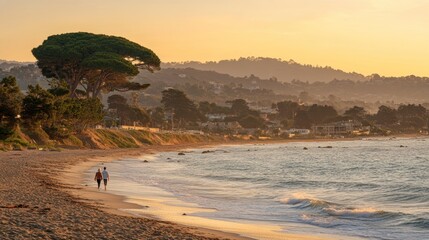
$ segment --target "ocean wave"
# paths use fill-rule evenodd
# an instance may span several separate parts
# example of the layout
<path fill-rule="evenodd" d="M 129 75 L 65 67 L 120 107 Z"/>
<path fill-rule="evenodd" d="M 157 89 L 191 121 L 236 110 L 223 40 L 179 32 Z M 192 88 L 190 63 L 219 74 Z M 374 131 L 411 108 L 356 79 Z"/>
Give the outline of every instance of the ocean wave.
<path fill-rule="evenodd" d="M 425 229 L 429 229 L 429 219 L 425 218 L 418 217 L 420 218 L 417 218 L 402 224 L 400 225 L 410 225 L 419 228 Z"/>
<path fill-rule="evenodd" d="M 280 201 L 282 202 L 290 205 L 294 205 L 298 208 L 303 208 L 301 209 L 310 208 L 324 208 L 329 207 L 332 205 L 334 205 L 334 203 L 332 203 L 314 198 L 302 196 L 303 197 L 297 196 L 295 195 L 294 197 L 290 198 L 286 198 Z"/>
<path fill-rule="evenodd" d="M 315 210 L 325 215 L 332 216 L 340 218 L 357 218 L 384 219 L 394 217 L 399 215 L 401 213 L 396 213 L 388 212 L 370 207 L 365 207 L 359 208 L 349 207 L 336 203 L 330 202 L 315 198 L 307 194 L 299 193 L 297 194 L 293 194 L 291 198 L 286 198 L 281 200 L 283 203 L 294 206 L 294 208 Z"/>
<path fill-rule="evenodd" d="M 368 207 L 366 208 L 338 208 L 330 207 L 323 210 L 326 212 L 330 215 L 333 216 L 338 216 L 346 218 L 363 218 L 382 217 L 387 217 L 392 214 L 388 212 Z"/>

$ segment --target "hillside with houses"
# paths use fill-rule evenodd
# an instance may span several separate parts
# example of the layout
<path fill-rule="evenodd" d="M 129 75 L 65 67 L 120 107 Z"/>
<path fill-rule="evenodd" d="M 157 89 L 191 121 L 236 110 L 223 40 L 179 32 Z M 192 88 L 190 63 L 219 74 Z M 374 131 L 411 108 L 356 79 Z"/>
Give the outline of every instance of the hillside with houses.
<path fill-rule="evenodd" d="M 16 112 L 24 117 L 23 121 L 33 128 L 32 117 L 46 126 L 41 125 L 44 134 L 53 139 L 67 138 L 87 127 L 101 129 L 142 130 L 157 133 L 181 132 L 190 134 L 217 135 L 230 138 L 247 139 L 337 137 L 347 137 L 373 135 L 386 135 L 400 133 L 427 133 L 429 121 L 428 109 L 429 105 L 429 79 L 414 76 L 391 78 L 374 75 L 364 81 L 336 80 L 310 83 L 298 81 L 282 82 L 275 78 L 263 79 L 252 74 L 242 77 L 233 76 L 212 71 L 189 68 L 166 68 L 153 73 L 146 71 L 129 78 L 130 82 L 127 92 L 120 89 L 101 92 L 96 98 L 102 101 L 98 103 L 79 95 L 86 89 L 76 87 L 77 100 L 70 102 L 61 93 L 63 85 L 54 79 L 48 79 L 42 75 L 39 68 L 33 64 L 10 62 L 1 62 L 0 74 L 3 84 L 20 90 L 19 97 L 23 99 L 23 103 L 16 102 L 16 109 L 23 109 L 22 113 Z M 64 104 L 85 104 L 92 110 L 84 112 L 70 112 L 65 109 L 58 112 L 58 107 Z M 46 112 L 41 116 L 31 110 L 31 106 L 37 107 L 36 98 L 45 101 Z M 75 111 L 82 111 L 77 105 L 68 109 Z M 8 134 L 6 129 L 0 134 Z M 2 118 L 3 125 L 8 121 Z M 49 120 L 54 113 L 55 119 Z M 61 121 L 61 116 L 68 121 Z M 57 124 L 62 127 L 51 127 Z"/>

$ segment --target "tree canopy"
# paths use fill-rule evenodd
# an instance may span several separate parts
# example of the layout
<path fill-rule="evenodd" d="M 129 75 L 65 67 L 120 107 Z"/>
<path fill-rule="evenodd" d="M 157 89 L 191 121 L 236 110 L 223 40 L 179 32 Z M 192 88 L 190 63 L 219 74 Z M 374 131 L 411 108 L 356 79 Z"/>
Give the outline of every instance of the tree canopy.
<path fill-rule="evenodd" d="M 299 109 L 299 105 L 297 102 L 289 101 L 284 101 L 276 103 L 275 107 L 277 108 L 279 115 L 280 119 L 292 119 L 294 118 L 296 113 Z"/>
<path fill-rule="evenodd" d="M 9 76 L 4 78 L 0 81 L 0 139 L 4 139 L 10 135 L 18 120 L 18 116 L 22 108 L 21 103 L 23 96 L 20 90 L 14 77 Z"/>
<path fill-rule="evenodd" d="M 197 108 L 196 104 L 187 97 L 185 93 L 179 90 L 174 89 L 170 88 L 162 91 L 162 98 L 161 102 L 164 106 L 164 108 L 167 112 L 171 112 L 175 119 L 179 121 L 179 123 L 189 121 L 194 122 L 200 119 L 201 115 Z"/>
<path fill-rule="evenodd" d="M 378 111 L 375 117 L 378 124 L 384 124 L 388 125 L 396 123 L 398 119 L 397 118 L 397 110 L 384 105 L 380 106 Z"/>
<path fill-rule="evenodd" d="M 120 119 L 120 123 L 124 125 L 134 125 L 136 122 L 140 125 L 146 125 L 150 122 L 150 117 L 144 109 L 136 107 L 131 106 L 127 103 L 127 99 L 120 95 L 114 95 L 108 96 L 108 109 L 111 110 L 115 109 L 117 117 Z"/>
<path fill-rule="evenodd" d="M 330 119 L 334 118 L 338 115 L 336 111 L 332 106 L 314 104 L 308 107 L 308 109 L 307 114 L 310 120 L 315 124 L 323 123 Z"/>
<path fill-rule="evenodd" d="M 252 115 L 248 115 L 244 117 L 240 119 L 239 118 L 239 123 L 242 127 L 247 128 L 260 128 L 264 127 L 264 121 L 260 118 L 256 116 Z"/>
<path fill-rule="evenodd" d="M 34 128 L 41 124 L 41 122 L 53 117 L 54 113 L 54 108 L 55 96 L 48 91 L 44 89 L 38 85 L 34 86 L 30 85 L 28 87 L 28 94 L 24 97 L 22 105 L 23 109 L 22 113 L 23 117 L 26 121 L 27 125 Z"/>
<path fill-rule="evenodd" d="M 227 101 L 227 103 L 231 104 L 231 111 L 236 114 L 236 115 L 241 116 L 245 115 L 249 113 L 250 109 L 246 100 L 242 99 L 235 99 L 231 101 Z"/>
<path fill-rule="evenodd" d="M 137 75 L 140 69 L 145 69 L 152 72 L 160 68 L 160 59 L 153 51 L 138 44 L 121 37 L 112 36 L 82 32 L 77 32 L 50 36 L 39 46 L 31 51 L 36 58 L 38 67 L 42 70 L 42 74 L 46 77 L 65 81 L 68 85 L 71 97 L 77 97 L 77 88 L 80 86 L 84 89 L 87 97 L 97 97 L 101 91 L 125 90 L 129 89 L 136 90 L 149 86 L 128 82 L 128 77 Z"/>
<path fill-rule="evenodd" d="M 367 113 L 365 109 L 361 107 L 357 106 L 353 106 L 355 107 L 349 108 L 349 109 L 345 111 L 344 115 L 348 116 L 355 119 L 362 119 Z"/>
<path fill-rule="evenodd" d="M 229 114 L 231 113 L 231 109 L 227 107 L 221 106 L 218 105 L 214 103 L 210 103 L 207 101 L 203 101 L 198 104 L 198 110 L 203 114 Z"/>
<path fill-rule="evenodd" d="M 23 97 L 18 86 L 15 78 L 11 76 L 4 78 L 0 81 L 0 122 L 4 119 L 10 123 L 14 123 L 16 118 L 20 113 L 21 109 L 21 102 Z"/>

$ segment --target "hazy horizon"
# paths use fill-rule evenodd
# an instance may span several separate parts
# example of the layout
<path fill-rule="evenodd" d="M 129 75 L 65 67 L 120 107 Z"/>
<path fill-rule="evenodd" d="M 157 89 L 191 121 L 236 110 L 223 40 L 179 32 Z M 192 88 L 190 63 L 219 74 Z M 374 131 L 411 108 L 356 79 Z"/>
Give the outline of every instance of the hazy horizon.
<path fill-rule="evenodd" d="M 284 59 L 293 59 L 298 62 L 318 66 L 329 66 L 349 72 L 357 72 L 367 75 L 374 73 L 389 76 L 420 75 L 429 76 L 426 60 L 429 50 L 425 45 L 429 41 L 428 16 L 425 11 L 429 6 L 429 2 L 421 0 L 404 1 L 366 0 L 339 0 L 317 1 L 313 0 L 297 1 L 292 0 L 248 1 L 203 1 L 190 0 L 185 3 L 169 0 L 153 2 L 130 0 L 118 2 L 110 0 L 102 1 L 61 0 L 55 2 L 44 0 L 36 1 L 20 0 L 12 1 L 0 0 L 0 7 L 4 10 L 0 16 L 0 27 L 2 31 L 0 38 L 0 59 L 26 61 L 35 61 L 30 49 L 40 45 L 49 35 L 81 31 L 121 36 L 136 42 L 155 51 L 163 62 L 200 61 L 218 61 L 224 59 L 232 59 L 242 56 L 265 56 Z"/>

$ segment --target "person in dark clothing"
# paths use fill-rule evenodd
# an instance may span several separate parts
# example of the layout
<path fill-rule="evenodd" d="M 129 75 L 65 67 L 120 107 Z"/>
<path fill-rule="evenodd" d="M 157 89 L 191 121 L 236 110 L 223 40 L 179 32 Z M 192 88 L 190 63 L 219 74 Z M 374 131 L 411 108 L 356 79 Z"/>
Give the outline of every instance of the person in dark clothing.
<path fill-rule="evenodd" d="M 94 180 L 96 180 L 98 185 L 98 190 L 100 190 L 101 181 L 103 178 L 101 171 L 101 169 L 99 168 L 95 175 Z"/>

